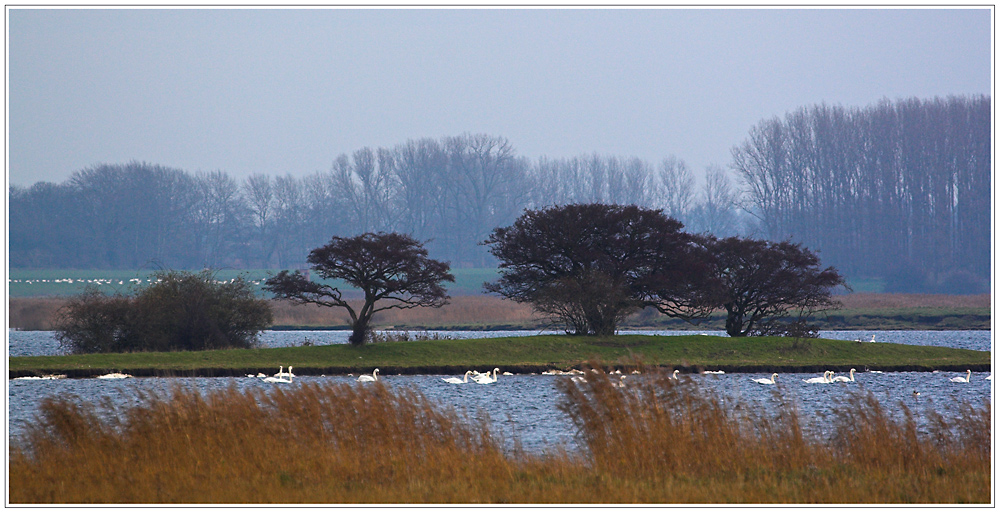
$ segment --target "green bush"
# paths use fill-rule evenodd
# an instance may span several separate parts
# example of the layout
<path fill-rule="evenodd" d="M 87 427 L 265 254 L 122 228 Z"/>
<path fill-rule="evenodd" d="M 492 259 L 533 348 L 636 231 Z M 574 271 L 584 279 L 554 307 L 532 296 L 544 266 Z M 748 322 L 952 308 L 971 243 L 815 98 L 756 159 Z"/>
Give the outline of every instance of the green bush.
<path fill-rule="evenodd" d="M 138 290 L 134 297 L 118 293 L 109 296 L 92 287 L 70 300 L 60 313 L 56 336 L 62 346 L 74 353 L 89 353 L 198 350 L 232 348 L 250 348 L 256 346 L 258 334 L 272 323 L 272 314 L 267 301 L 256 298 L 252 284 L 241 276 L 228 281 L 216 281 L 211 271 L 195 272 L 165 271 L 154 274 L 157 281 Z"/>

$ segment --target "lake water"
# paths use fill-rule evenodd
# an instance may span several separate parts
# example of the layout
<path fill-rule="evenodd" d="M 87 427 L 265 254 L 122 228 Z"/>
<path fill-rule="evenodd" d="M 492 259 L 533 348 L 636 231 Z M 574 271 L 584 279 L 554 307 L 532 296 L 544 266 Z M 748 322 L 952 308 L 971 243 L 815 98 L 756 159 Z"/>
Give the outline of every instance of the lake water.
<path fill-rule="evenodd" d="M 948 379 L 965 374 L 954 372 L 865 372 L 855 372 L 855 382 L 842 384 L 807 384 L 802 380 L 819 374 L 779 374 L 777 387 L 757 384 L 750 379 L 767 376 L 760 374 L 690 375 L 690 379 L 735 401 L 758 403 L 767 408 L 781 399 L 774 394 L 776 388 L 781 391 L 781 398 L 795 400 L 807 425 L 820 430 L 853 391 L 871 391 L 886 407 L 904 403 L 921 419 L 925 410 L 932 409 L 949 417 L 963 401 L 978 406 L 992 398 L 992 381 L 985 380 L 986 373 L 974 373 L 970 383 L 953 383 Z M 557 408 L 561 395 L 556 387 L 557 380 L 566 380 L 566 376 L 532 375 L 500 376 L 497 382 L 489 385 L 445 383 L 438 375 L 380 375 L 380 380 L 392 387 L 414 387 L 436 403 L 462 411 L 475 420 L 489 417 L 494 432 L 510 443 L 516 438 L 528 450 L 540 451 L 558 444 L 575 445 L 574 429 L 567 416 Z M 141 391 L 158 390 L 166 393 L 176 384 L 204 391 L 223 389 L 232 386 L 239 388 L 283 386 L 297 387 L 304 383 L 353 383 L 357 386 L 367 386 L 348 376 L 300 376 L 290 385 L 272 385 L 255 378 L 133 378 L 121 380 L 79 379 L 8 381 L 8 425 L 10 436 L 16 436 L 34 417 L 41 399 L 51 395 L 65 396 L 73 395 L 92 404 L 107 396 L 116 406 L 127 406 L 135 401 Z M 870 340 L 873 334 L 877 341 L 991 350 L 990 331 L 840 331 L 820 333 L 825 338 Z M 264 333 L 262 342 L 269 347 L 301 345 L 305 341 L 315 344 L 345 343 L 347 331 L 288 331 Z M 7 333 L 10 356 L 33 354 L 59 354 L 52 332 L 12 332 Z M 520 332 L 437 332 L 442 336 L 461 338 L 532 335 L 538 331 Z M 685 332 L 641 332 L 669 335 Z M 625 382 L 643 377 L 630 375 Z"/>

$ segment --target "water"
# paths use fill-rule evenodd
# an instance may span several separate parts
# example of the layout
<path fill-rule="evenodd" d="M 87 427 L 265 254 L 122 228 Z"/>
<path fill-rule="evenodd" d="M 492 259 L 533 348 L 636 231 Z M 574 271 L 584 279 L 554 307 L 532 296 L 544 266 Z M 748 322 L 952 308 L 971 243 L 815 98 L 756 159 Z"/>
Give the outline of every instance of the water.
<path fill-rule="evenodd" d="M 920 419 L 926 409 L 933 409 L 949 418 L 963 401 L 978 406 L 992 398 L 992 384 L 983 373 L 974 373 L 970 383 L 951 383 L 948 378 L 965 375 L 957 372 L 865 372 L 855 372 L 855 382 L 842 384 L 809 384 L 802 381 L 820 373 L 778 375 L 777 386 L 756 384 L 750 378 L 769 377 L 762 374 L 691 375 L 687 377 L 707 388 L 722 393 L 730 400 L 761 405 L 772 412 L 779 399 L 773 392 L 779 388 L 784 399 L 792 399 L 799 408 L 808 430 L 820 431 L 829 426 L 837 409 L 841 407 L 851 391 L 870 391 L 889 409 L 903 401 Z M 557 380 L 569 379 L 564 376 L 534 375 L 499 376 L 497 383 L 486 385 L 471 383 L 457 385 L 446 383 L 437 375 L 380 375 L 380 380 L 392 387 L 415 387 L 436 403 L 463 412 L 473 420 L 489 418 L 493 432 L 503 437 L 508 447 L 517 439 L 528 450 L 541 451 L 561 443 L 573 448 L 577 442 L 572 422 L 557 406 L 561 396 L 556 387 Z M 33 418 L 42 398 L 52 395 L 65 397 L 71 394 L 94 404 L 106 396 L 119 409 L 133 404 L 142 390 L 168 392 L 173 385 L 182 385 L 206 392 L 234 386 L 240 389 L 277 386 L 296 387 L 306 383 L 351 383 L 355 386 L 367 386 L 348 376 L 300 376 L 290 385 L 267 384 L 256 378 L 134 378 L 119 380 L 77 379 L 8 381 L 8 424 L 10 435 L 16 437 Z M 987 331 L 840 331 L 820 333 L 825 338 L 870 340 L 873 333 L 878 341 L 991 350 L 991 334 Z M 262 338 L 267 347 L 296 346 L 307 340 L 314 344 L 345 343 L 348 332 L 342 331 L 291 331 L 287 332 L 266 332 Z M 59 354 L 52 332 L 8 332 L 10 355 Z M 436 332 L 442 336 L 473 338 L 539 334 L 535 331 L 519 332 Z M 642 379 L 642 375 L 628 375 L 625 382 Z M 670 335 L 679 332 L 640 332 Z"/>

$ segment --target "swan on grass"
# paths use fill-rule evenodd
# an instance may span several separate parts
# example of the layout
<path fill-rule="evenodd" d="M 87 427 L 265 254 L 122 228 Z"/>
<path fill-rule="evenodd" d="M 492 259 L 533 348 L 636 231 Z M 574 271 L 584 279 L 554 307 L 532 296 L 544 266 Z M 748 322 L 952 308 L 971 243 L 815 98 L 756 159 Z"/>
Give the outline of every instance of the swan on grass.
<path fill-rule="evenodd" d="M 967 383 L 971 381 L 971 370 L 967 370 L 967 375 L 965 378 L 959 377 L 950 378 L 950 380 L 949 381 L 957 383 Z"/>
<path fill-rule="evenodd" d="M 464 376 L 464 380 L 456 377 L 442 378 L 442 380 L 448 383 L 457 384 L 468 383 L 469 375 L 474 371 L 468 370 Z"/>
<path fill-rule="evenodd" d="M 773 373 L 770 378 L 771 379 L 765 378 L 753 378 L 752 381 L 761 384 L 775 384 L 776 382 L 777 373 Z"/>
<path fill-rule="evenodd" d="M 853 382 L 855 381 L 854 377 L 854 373 L 857 369 L 851 368 L 849 372 L 850 374 L 850 378 L 845 377 L 841 376 L 831 377 L 831 382 Z"/>
<path fill-rule="evenodd" d="M 833 371 L 825 371 L 822 377 L 816 377 L 803 380 L 804 382 L 809 383 L 831 383 L 830 377 L 833 373 Z"/>
<path fill-rule="evenodd" d="M 378 380 L 377 374 L 380 370 L 376 368 L 371 375 L 362 375 L 358 377 L 357 382 L 373 382 Z"/>

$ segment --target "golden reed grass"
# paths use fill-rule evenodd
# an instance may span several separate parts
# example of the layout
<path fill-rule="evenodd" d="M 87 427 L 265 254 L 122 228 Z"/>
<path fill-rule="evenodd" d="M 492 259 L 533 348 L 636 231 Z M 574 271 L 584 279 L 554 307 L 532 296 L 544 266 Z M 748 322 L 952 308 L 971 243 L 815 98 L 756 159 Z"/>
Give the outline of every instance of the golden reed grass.
<path fill-rule="evenodd" d="M 493 296 L 472 295 L 452 297 L 449 304 L 439 309 L 426 308 L 405 310 L 391 310 L 378 313 L 375 320 L 378 328 L 388 326 L 445 326 L 474 323 L 482 326 L 511 324 L 515 325 L 544 323 L 530 307 Z M 954 308 L 965 307 L 990 308 L 990 294 L 963 296 L 920 294 L 889 294 L 855 293 L 836 297 L 846 309 L 912 308 Z M 65 304 L 66 298 L 9 298 L 8 305 L 10 327 L 31 330 L 53 330 L 57 311 Z M 274 325 L 321 326 L 344 326 L 349 324 L 349 317 L 345 310 L 311 305 L 296 305 L 282 301 L 273 301 Z"/>
<path fill-rule="evenodd" d="M 379 384 L 307 384 L 286 389 L 229 390 L 201 393 L 179 388 L 164 396 L 149 395 L 103 422 L 97 408 L 65 397 L 45 400 L 36 423 L 10 445 L 9 487 L 11 503 L 312 503 L 323 504 L 402 503 L 984 503 L 990 502 L 990 406 L 964 408 L 960 419 L 933 418 L 931 431 L 922 435 L 909 412 L 895 419 L 871 396 L 857 395 L 835 421 L 832 438 L 816 439 L 805 435 L 798 415 L 792 406 L 773 414 L 715 396 L 688 379 L 672 380 L 667 373 L 650 372 L 625 378 L 626 388 L 614 387 L 618 380 L 599 372 L 588 373 L 585 384 L 562 380 L 560 407 L 580 429 L 581 451 L 558 447 L 541 454 L 506 449 L 491 435 L 487 422 L 475 423 L 407 388 L 391 389 Z"/>

